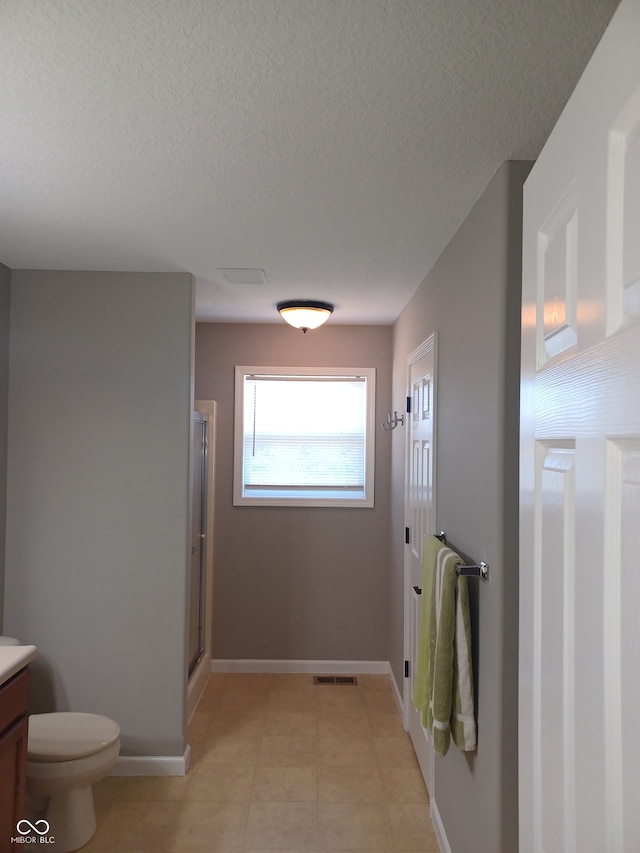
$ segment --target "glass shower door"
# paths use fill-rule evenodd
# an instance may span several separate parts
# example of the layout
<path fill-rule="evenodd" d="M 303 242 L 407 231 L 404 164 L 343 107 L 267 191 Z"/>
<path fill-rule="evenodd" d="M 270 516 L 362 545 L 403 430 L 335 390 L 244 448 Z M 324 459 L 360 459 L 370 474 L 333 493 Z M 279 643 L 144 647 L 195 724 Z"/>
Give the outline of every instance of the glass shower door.
<path fill-rule="evenodd" d="M 190 585 L 189 629 L 189 677 L 192 674 L 204 652 L 205 597 L 206 535 L 207 456 L 207 422 L 204 416 L 194 412 L 192 427 L 192 497 L 191 530 Z"/>

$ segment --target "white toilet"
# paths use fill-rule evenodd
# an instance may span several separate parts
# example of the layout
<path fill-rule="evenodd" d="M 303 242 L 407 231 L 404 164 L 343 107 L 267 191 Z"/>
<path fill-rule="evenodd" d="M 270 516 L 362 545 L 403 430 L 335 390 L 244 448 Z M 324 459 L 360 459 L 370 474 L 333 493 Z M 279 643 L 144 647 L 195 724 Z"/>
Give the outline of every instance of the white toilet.
<path fill-rule="evenodd" d="M 116 763 L 120 748 L 120 728 L 112 719 L 95 714 L 68 712 L 33 714 L 29 718 L 27 776 L 28 805 L 36 817 L 44 817 L 50 825 L 50 834 L 55 837 L 55 853 L 70 853 L 85 845 L 95 833 L 96 821 L 93 800 L 92 785 L 102 779 Z"/>

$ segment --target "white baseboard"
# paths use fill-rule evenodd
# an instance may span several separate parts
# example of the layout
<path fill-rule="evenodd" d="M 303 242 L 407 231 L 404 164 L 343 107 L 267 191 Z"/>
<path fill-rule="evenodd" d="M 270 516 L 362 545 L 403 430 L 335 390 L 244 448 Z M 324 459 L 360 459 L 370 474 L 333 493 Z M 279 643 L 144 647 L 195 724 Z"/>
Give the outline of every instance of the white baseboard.
<path fill-rule="evenodd" d="M 108 776 L 186 776 L 189 767 L 191 756 L 191 750 L 188 744 L 182 756 L 120 756 L 114 768 L 109 772 Z"/>
<path fill-rule="evenodd" d="M 222 673 L 302 673 L 335 675 L 344 674 L 380 674 L 385 675 L 389 674 L 389 663 L 385 661 L 347 661 L 313 660 L 270 660 L 212 659 L 210 671 Z"/>
<path fill-rule="evenodd" d="M 432 798 L 430 801 L 430 815 L 441 853 L 452 853 L 437 805 L 436 801 Z"/>

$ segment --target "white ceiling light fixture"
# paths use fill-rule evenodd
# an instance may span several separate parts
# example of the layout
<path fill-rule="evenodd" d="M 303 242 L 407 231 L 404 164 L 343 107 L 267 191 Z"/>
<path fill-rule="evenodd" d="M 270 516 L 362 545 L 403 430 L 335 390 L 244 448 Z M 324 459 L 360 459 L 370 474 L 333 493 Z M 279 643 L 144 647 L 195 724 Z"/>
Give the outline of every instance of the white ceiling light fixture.
<path fill-rule="evenodd" d="M 285 321 L 292 326 L 302 330 L 304 334 L 310 329 L 318 328 L 327 320 L 334 310 L 334 306 L 329 303 L 313 300 L 289 300 L 277 303 L 277 310 Z"/>

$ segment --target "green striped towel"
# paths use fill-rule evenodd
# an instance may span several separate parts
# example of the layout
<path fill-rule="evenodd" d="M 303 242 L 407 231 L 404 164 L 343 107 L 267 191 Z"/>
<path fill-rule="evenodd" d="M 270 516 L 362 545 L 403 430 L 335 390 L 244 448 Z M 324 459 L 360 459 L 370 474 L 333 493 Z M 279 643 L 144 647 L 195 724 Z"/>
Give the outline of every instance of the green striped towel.
<path fill-rule="evenodd" d="M 427 536 L 424 541 L 423 556 L 423 594 L 421 611 L 417 669 L 414 687 L 414 705 L 421 713 L 423 725 L 433 733 L 434 752 L 442 757 L 448 751 L 451 736 L 458 747 L 464 751 L 473 751 L 476 746 L 476 732 L 471 655 L 471 638 L 467 579 L 457 575 L 457 567 L 462 561 L 458 555 L 433 536 Z"/>
<path fill-rule="evenodd" d="M 431 628 L 430 623 L 432 608 L 432 590 L 438 552 L 447 548 L 437 537 L 429 535 L 424 537 L 423 548 L 422 573 L 422 588 L 416 670 L 413 689 L 413 700 L 414 706 L 421 714 L 422 725 L 426 728 L 431 728 L 428 724 L 428 714 L 431 692 L 430 663 Z"/>

